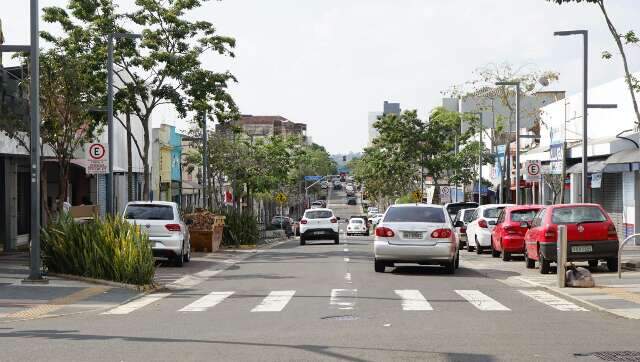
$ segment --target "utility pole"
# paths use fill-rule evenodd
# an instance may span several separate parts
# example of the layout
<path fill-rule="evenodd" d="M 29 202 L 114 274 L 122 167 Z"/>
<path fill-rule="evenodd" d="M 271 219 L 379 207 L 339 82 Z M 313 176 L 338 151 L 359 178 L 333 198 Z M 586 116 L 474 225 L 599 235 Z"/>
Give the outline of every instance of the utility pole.
<path fill-rule="evenodd" d="M 516 86 L 516 97 L 515 114 L 516 122 L 515 126 L 516 138 L 515 163 L 515 192 L 516 196 L 515 205 L 521 205 L 520 184 L 520 137 L 521 139 L 520 130 L 520 114 L 519 110 L 520 106 L 520 81 L 503 81 L 501 82 L 497 82 L 494 84 L 501 86 Z"/>
<path fill-rule="evenodd" d="M 207 112 L 205 109 L 203 116 L 203 133 L 202 137 L 203 145 L 203 179 L 202 177 L 203 197 L 202 202 L 205 209 L 209 207 L 208 198 L 208 160 L 208 151 L 207 116 Z"/>

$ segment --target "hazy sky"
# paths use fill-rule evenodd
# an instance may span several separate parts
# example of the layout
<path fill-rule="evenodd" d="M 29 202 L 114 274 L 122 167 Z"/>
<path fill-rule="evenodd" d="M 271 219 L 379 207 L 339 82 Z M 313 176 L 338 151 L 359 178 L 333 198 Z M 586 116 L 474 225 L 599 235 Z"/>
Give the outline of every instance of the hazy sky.
<path fill-rule="evenodd" d="M 225 0 L 208 2 L 192 17 L 213 21 L 220 33 L 237 38 L 236 58 L 226 60 L 211 56 L 203 58 L 210 69 L 232 71 L 240 81 L 230 89 L 244 114 L 263 115 L 281 115 L 293 121 L 308 123 L 308 135 L 333 152 L 358 151 L 367 143 L 367 112 L 381 110 L 384 100 L 400 102 L 403 109 L 418 109 L 422 116 L 442 101 L 440 91 L 473 78 L 474 69 L 492 63 L 509 62 L 517 66 L 524 65 L 560 72 L 561 80 L 550 88 L 577 92 L 581 87 L 581 38 L 555 38 L 552 34 L 554 30 L 586 29 L 590 30 L 590 85 L 594 86 L 623 75 L 619 57 L 609 61 L 600 60 L 600 53 L 606 49 L 614 53 L 614 44 L 598 8 L 592 5 L 556 5 L 543 0 Z M 28 1 L 1 0 L 0 12 L 7 44 L 28 43 Z M 621 33 L 634 28 L 639 31 L 640 0 L 606 1 L 610 14 Z M 640 46 L 628 51 L 632 70 L 640 70 Z M 64 5 L 67 0 L 40 0 L 41 6 Z M 134 0 L 114 0 L 118 4 L 127 8 Z"/>

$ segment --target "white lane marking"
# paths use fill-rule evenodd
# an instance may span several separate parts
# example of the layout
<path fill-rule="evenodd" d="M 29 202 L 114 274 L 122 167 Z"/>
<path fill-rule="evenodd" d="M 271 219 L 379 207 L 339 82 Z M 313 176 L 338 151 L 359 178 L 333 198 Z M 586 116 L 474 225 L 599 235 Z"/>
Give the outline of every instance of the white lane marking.
<path fill-rule="evenodd" d="M 123 315 L 128 314 L 136 310 L 158 301 L 170 295 L 172 293 L 156 293 L 154 294 L 150 294 L 134 300 L 130 302 L 126 303 L 108 311 L 101 313 L 107 315 Z"/>
<path fill-rule="evenodd" d="M 224 271 L 224 269 L 207 269 L 209 270 L 204 270 L 191 275 L 186 275 L 178 279 L 171 283 L 167 284 L 167 289 L 184 289 L 193 287 L 202 283 L 208 278 L 212 277 Z"/>
<path fill-rule="evenodd" d="M 342 249 L 345 251 L 343 252 L 349 252 L 349 249 L 347 248 Z"/>
<path fill-rule="evenodd" d="M 561 311 L 588 311 L 588 310 L 575 304 L 544 291 L 537 291 L 519 290 L 519 292 L 541 303 L 545 304 L 554 308 Z"/>
<path fill-rule="evenodd" d="M 344 259 L 345 262 L 349 262 L 350 260 L 350 258 L 346 257 Z"/>
<path fill-rule="evenodd" d="M 425 311 L 434 310 L 430 304 L 422 294 L 419 290 L 394 290 L 395 293 L 402 298 L 402 309 L 408 311 Z"/>
<path fill-rule="evenodd" d="M 277 312 L 282 311 L 292 298 L 297 291 L 291 290 L 286 291 L 273 291 L 266 297 L 263 300 L 260 304 L 251 310 L 251 312 Z"/>
<path fill-rule="evenodd" d="M 205 311 L 210 308 L 218 304 L 233 294 L 235 292 L 212 292 L 179 310 L 181 312 L 200 312 Z"/>
<path fill-rule="evenodd" d="M 465 299 L 470 303 L 480 310 L 485 311 L 510 311 L 510 309 L 492 298 L 477 290 L 455 290 L 455 292 Z"/>
<path fill-rule="evenodd" d="M 357 289 L 332 289 L 330 299 L 330 305 L 342 310 L 350 310 L 354 309 L 355 303 L 355 298 L 357 294 Z"/>
<path fill-rule="evenodd" d="M 345 276 L 345 280 L 350 281 L 351 281 L 351 273 L 346 273 Z"/>

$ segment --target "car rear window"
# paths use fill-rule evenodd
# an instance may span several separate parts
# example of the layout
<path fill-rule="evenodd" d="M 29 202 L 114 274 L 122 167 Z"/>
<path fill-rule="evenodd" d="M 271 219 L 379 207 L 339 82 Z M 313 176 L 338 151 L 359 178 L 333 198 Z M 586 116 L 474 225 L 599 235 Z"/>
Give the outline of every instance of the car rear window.
<path fill-rule="evenodd" d="M 460 210 L 467 209 L 473 209 L 477 207 L 477 204 L 473 203 L 454 203 L 456 204 L 451 204 L 447 205 L 447 212 L 451 215 L 455 216 Z"/>
<path fill-rule="evenodd" d="M 607 220 L 606 216 L 604 214 L 599 208 L 591 206 L 581 206 L 577 207 L 566 207 L 554 209 L 552 216 L 552 223 L 557 224 L 569 224 L 587 222 L 603 222 Z"/>
<path fill-rule="evenodd" d="M 127 219 L 154 220 L 174 220 L 173 207 L 166 205 L 140 204 L 136 205 L 129 205 L 126 210 L 125 217 Z"/>
<path fill-rule="evenodd" d="M 431 207 L 391 207 L 387 212 L 383 222 L 417 222 L 440 223 L 445 223 L 445 214 L 442 209 Z"/>
<path fill-rule="evenodd" d="M 515 222 L 527 222 L 532 221 L 535 216 L 539 210 L 535 209 L 530 209 L 532 210 L 524 210 L 512 211 L 511 214 L 511 220 Z"/>
<path fill-rule="evenodd" d="M 475 211 L 475 208 L 471 208 L 473 209 L 467 209 L 464 213 L 463 221 L 465 222 L 469 222 L 472 221 L 473 211 Z"/>
<path fill-rule="evenodd" d="M 488 218 L 497 218 L 500 212 L 500 211 L 504 209 L 504 207 L 499 207 L 497 208 L 491 208 L 485 209 L 483 213 L 483 217 Z"/>
<path fill-rule="evenodd" d="M 361 219 L 353 219 L 349 221 L 352 223 L 355 224 L 361 224 L 365 222 Z"/>
<path fill-rule="evenodd" d="M 331 218 L 333 215 L 331 211 L 324 210 L 320 210 L 318 211 L 309 211 L 304 215 L 308 219 L 316 219 Z"/>

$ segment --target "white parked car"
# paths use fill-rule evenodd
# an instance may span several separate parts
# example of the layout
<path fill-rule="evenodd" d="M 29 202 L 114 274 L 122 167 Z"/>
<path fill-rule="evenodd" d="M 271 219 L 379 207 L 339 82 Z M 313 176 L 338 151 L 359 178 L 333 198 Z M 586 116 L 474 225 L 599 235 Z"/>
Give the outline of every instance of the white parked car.
<path fill-rule="evenodd" d="M 443 265 L 448 273 L 453 274 L 459 263 L 458 245 L 449 216 L 443 206 L 422 204 L 397 204 L 389 207 L 385 213 L 382 221 L 375 230 L 374 247 L 374 271 L 379 272 L 384 272 L 386 267 L 393 267 L 395 263 L 416 263 L 422 265 Z"/>
<path fill-rule="evenodd" d="M 376 207 L 369 207 L 367 213 L 367 215 L 370 219 L 371 218 L 375 215 L 379 213 L 379 209 Z"/>
<path fill-rule="evenodd" d="M 477 254 L 481 254 L 484 249 L 490 249 L 491 245 L 491 232 L 495 227 L 498 216 L 501 210 L 509 206 L 513 206 L 513 204 L 489 204 L 485 205 L 482 205 L 475 209 L 466 227 L 467 241 L 467 250 L 470 252 L 476 250 Z"/>
<path fill-rule="evenodd" d="M 347 228 L 346 234 L 347 236 L 360 234 L 361 235 L 369 235 L 369 230 L 367 224 L 363 218 L 351 218 L 348 223 Z"/>
<path fill-rule="evenodd" d="M 333 240 L 335 244 L 339 244 L 339 226 L 338 221 L 340 218 L 335 216 L 331 209 L 323 208 L 307 209 L 300 221 L 300 245 L 305 245 L 308 240 Z"/>
<path fill-rule="evenodd" d="M 454 227 L 454 232 L 455 232 L 459 242 L 459 248 L 462 249 L 466 247 L 467 241 L 467 235 L 466 228 L 467 230 L 467 225 L 471 220 L 475 208 L 470 208 L 468 209 L 462 209 L 458 211 L 454 218 L 452 222 Z"/>
<path fill-rule="evenodd" d="M 130 202 L 126 205 L 123 216 L 126 221 L 139 226 L 140 230 L 148 234 L 154 257 L 165 258 L 174 261 L 176 266 L 183 266 L 183 262 L 190 262 L 190 244 L 188 226 L 192 221 L 183 221 L 177 204 L 173 202 L 157 201 L 139 201 L 135 202 Z"/>
<path fill-rule="evenodd" d="M 377 226 L 383 218 L 384 214 L 379 213 L 374 215 L 373 216 L 371 219 L 371 223 L 373 227 Z"/>

